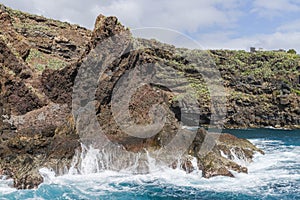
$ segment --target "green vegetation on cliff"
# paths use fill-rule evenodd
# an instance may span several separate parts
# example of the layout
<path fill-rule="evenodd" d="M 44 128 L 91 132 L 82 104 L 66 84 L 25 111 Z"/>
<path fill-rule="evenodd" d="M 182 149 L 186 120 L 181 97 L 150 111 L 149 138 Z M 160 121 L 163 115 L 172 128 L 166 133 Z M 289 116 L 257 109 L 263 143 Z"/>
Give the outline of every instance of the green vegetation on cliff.
<path fill-rule="evenodd" d="M 211 51 L 217 66 L 221 70 L 225 70 L 227 76 L 223 76 L 226 80 L 232 78 L 244 80 L 249 79 L 248 83 L 250 84 L 255 82 L 257 86 L 259 86 L 268 83 L 274 85 L 284 83 L 288 85 L 292 89 L 299 90 L 300 82 L 299 83 L 300 67 L 300 57 L 299 55 L 282 52 L 264 51 L 252 53 L 241 51 L 217 50 Z M 277 90 L 281 88 L 276 87 Z"/>
<path fill-rule="evenodd" d="M 21 189 L 37 187 L 43 180 L 37 169 L 44 167 L 52 167 L 57 173 L 70 166 L 75 150 L 79 148 L 79 131 L 75 128 L 80 127 L 86 130 L 87 124 L 79 125 L 82 120 L 74 119 L 72 113 L 72 100 L 73 88 L 79 68 L 89 55 L 95 56 L 91 59 L 100 67 L 106 66 L 105 60 L 120 49 L 131 49 L 134 42 L 138 41 L 139 45 L 147 47 L 138 51 L 131 51 L 110 64 L 101 78 L 97 74 L 90 65 L 83 71 L 89 75 L 84 77 L 85 85 L 80 85 L 81 95 L 79 101 L 80 106 L 88 105 L 91 92 L 95 92 L 95 113 L 103 131 L 110 140 L 119 144 L 132 151 L 144 151 L 146 147 L 157 148 L 165 146 L 176 134 L 184 121 L 180 117 L 180 107 L 178 101 L 182 98 L 180 91 L 186 91 L 198 100 L 199 106 L 196 102 L 192 110 L 187 105 L 185 111 L 194 116 L 194 111 L 200 111 L 200 125 L 209 125 L 212 112 L 210 95 L 202 73 L 216 82 L 222 81 L 228 94 L 227 101 L 223 106 L 228 109 L 224 127 L 235 128 L 262 127 L 269 126 L 292 128 L 299 128 L 300 118 L 299 56 L 291 53 L 267 52 L 250 53 L 243 51 L 218 50 L 204 51 L 179 48 L 152 40 L 139 39 L 133 41 L 117 37 L 108 48 L 95 55 L 91 52 L 99 43 L 115 34 L 126 33 L 133 39 L 127 29 L 121 25 L 115 17 L 98 16 L 94 31 L 65 23 L 15 11 L 0 5 L 0 104 L 0 135 L 1 145 L 0 174 L 14 179 L 14 186 Z M 151 121 L 149 114 L 153 105 L 161 105 L 166 111 L 166 123 L 155 137 L 145 138 L 137 138 L 128 137 L 116 122 L 112 113 L 112 94 L 119 80 L 127 75 L 129 70 L 138 68 L 139 64 L 151 64 L 140 71 L 149 73 L 158 72 L 157 77 L 169 84 L 174 85 L 179 92 L 175 94 L 162 85 L 146 84 L 139 88 L 130 100 L 129 109 L 131 117 L 140 124 L 146 124 Z M 199 129 L 197 137 L 190 146 L 189 154 L 198 158 L 198 167 L 202 169 L 205 178 L 217 175 L 233 176 L 229 170 L 246 173 L 246 169 L 231 160 L 230 149 L 234 148 L 251 160 L 253 153 L 259 150 L 249 142 L 227 135 L 221 138 L 211 154 L 200 156 L 198 149 L 203 141 L 206 133 L 205 129 Z M 129 91 L 137 85 L 121 84 L 121 91 Z M 88 84 L 96 80 L 100 80 L 92 91 Z M 205 66 L 200 73 L 196 69 L 198 64 Z M 214 63 L 220 77 L 216 76 L 212 67 Z M 90 133 L 98 134 L 98 129 L 94 131 L 88 129 Z M 229 157 L 222 157 L 220 149 Z M 119 109 L 117 115 L 122 114 L 123 110 Z M 123 95 L 127 92 L 121 92 L 120 100 Z M 91 122 L 87 116 L 87 123 Z"/>

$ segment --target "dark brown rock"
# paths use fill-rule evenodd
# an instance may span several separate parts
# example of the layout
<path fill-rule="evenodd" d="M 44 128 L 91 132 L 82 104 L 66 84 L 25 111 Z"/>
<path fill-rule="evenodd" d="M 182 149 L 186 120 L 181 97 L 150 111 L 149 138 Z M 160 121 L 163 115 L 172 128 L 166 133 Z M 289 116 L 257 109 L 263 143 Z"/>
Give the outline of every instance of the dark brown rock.
<path fill-rule="evenodd" d="M 1 5 L 0 12 L 0 65 L 0 86 L 1 90 L 0 109 L 0 174 L 14 179 L 15 187 L 22 189 L 37 187 L 43 180 L 37 169 L 43 167 L 53 168 L 58 175 L 64 167 L 69 167 L 76 149 L 80 149 L 80 130 L 76 129 L 78 121 L 76 114 L 71 115 L 72 100 L 83 108 L 95 101 L 94 112 L 102 130 L 110 141 L 123 146 L 127 151 L 138 152 L 145 150 L 153 151 L 166 147 L 181 129 L 181 125 L 207 126 L 211 123 L 216 126 L 221 122 L 211 121 L 212 105 L 202 75 L 193 68 L 202 52 L 197 50 L 178 49 L 171 45 L 163 44 L 154 40 L 134 39 L 128 29 L 121 25 L 115 17 L 98 16 L 93 31 L 65 23 L 14 11 Z M 299 87 L 294 74 L 283 75 L 278 72 L 278 76 L 262 76 L 259 68 L 252 68 L 260 63 L 275 62 L 272 55 L 237 54 L 233 51 L 210 51 L 224 80 L 225 87 L 230 94 L 226 106 L 228 110 L 224 126 L 239 128 L 271 126 L 287 127 L 299 127 Z M 235 157 L 251 163 L 255 152 L 264 153 L 246 140 L 237 138 L 228 134 L 222 134 L 214 140 L 212 148 L 208 153 L 199 151 L 208 133 L 203 129 L 199 129 L 193 141 L 180 161 L 168 163 L 171 167 L 178 166 L 189 173 L 197 167 L 203 171 L 203 176 L 207 178 L 220 175 L 233 177 L 232 171 L 247 173 L 247 168 L 235 162 Z M 161 125 L 157 122 L 164 122 L 157 134 L 150 137 L 140 138 L 128 135 L 122 126 L 132 122 L 140 127 L 148 125 Z M 159 79 L 171 85 L 175 82 L 178 93 L 186 91 L 193 85 L 196 89 L 197 106 L 190 108 L 179 102 L 176 95 L 165 84 L 157 84 Z M 121 122 L 129 122 L 120 125 L 114 118 L 123 115 L 123 109 L 112 112 L 112 95 L 117 88 L 122 92 L 117 100 L 123 100 L 130 91 L 135 90 L 127 105 L 129 116 L 121 117 Z M 87 83 L 79 87 L 79 99 L 72 99 L 76 80 L 82 67 L 87 67 L 84 72 L 89 76 L 83 78 Z M 188 78 L 191 82 L 180 81 L 177 75 L 171 76 L 172 69 Z M 148 82 L 140 86 L 138 77 L 141 76 L 145 80 L 151 79 L 157 75 L 157 80 Z M 154 107 L 158 105 L 165 111 L 165 117 L 152 117 L 161 114 Z M 213 70 L 206 69 L 202 71 L 207 77 L 214 78 Z M 282 81 L 283 77 L 287 78 L 291 83 L 284 85 Z M 95 88 L 89 87 L 88 81 L 97 83 Z M 196 158 L 198 166 L 193 166 L 192 158 Z M 133 78 L 128 75 L 132 72 L 136 73 Z M 50 58 L 55 63 L 47 62 Z M 200 116 L 199 121 L 193 116 Z M 86 127 L 90 124 L 80 124 Z M 104 70 L 100 77 L 101 68 Z M 187 129 L 184 133 L 191 133 Z M 254 70 L 258 75 L 252 74 Z M 93 66 L 100 70 L 95 70 Z"/>

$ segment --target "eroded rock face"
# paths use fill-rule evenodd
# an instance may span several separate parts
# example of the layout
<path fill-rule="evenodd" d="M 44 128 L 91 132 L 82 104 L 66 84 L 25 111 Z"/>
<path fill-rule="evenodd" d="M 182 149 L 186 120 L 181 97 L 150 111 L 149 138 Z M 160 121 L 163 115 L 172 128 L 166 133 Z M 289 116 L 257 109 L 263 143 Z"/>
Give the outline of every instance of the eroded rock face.
<path fill-rule="evenodd" d="M 265 127 L 270 126 L 278 128 L 299 128 L 300 121 L 300 117 L 298 113 L 298 109 L 300 104 L 299 97 L 299 56 L 293 56 L 287 53 L 280 54 L 280 53 L 271 51 L 263 52 L 250 53 L 243 51 L 230 51 L 212 50 L 211 53 L 224 80 L 224 84 L 228 88 L 231 95 L 227 106 L 228 110 L 226 127 L 230 128 L 251 127 Z"/>
<path fill-rule="evenodd" d="M 37 187 L 43 180 L 38 170 L 43 167 L 48 167 L 54 169 L 57 174 L 61 174 L 66 167 L 70 167 L 71 161 L 75 152 L 75 149 L 79 147 L 78 134 L 77 136 L 74 127 L 74 122 L 72 120 L 64 122 L 66 123 L 56 130 L 56 126 L 52 125 L 46 126 L 37 129 L 33 128 L 23 129 L 17 132 L 7 132 L 1 135 L 1 148 L 0 155 L 1 159 L 0 166 L 2 176 L 4 175 L 8 178 L 14 178 L 14 186 L 19 189 L 29 189 Z"/>
<path fill-rule="evenodd" d="M 88 48 L 87 47 L 91 32 L 85 29 L 45 18 L 15 11 L 1 5 L 0 10 L 1 25 L 0 32 L 0 104 L 1 108 L 0 115 L 0 177 L 14 178 L 14 187 L 21 189 L 30 189 L 38 186 L 43 180 L 38 171 L 41 167 L 46 166 L 53 168 L 58 174 L 62 172 L 64 168 L 69 166 L 76 148 L 80 147 L 78 137 L 74 128 L 74 122 L 67 119 L 71 113 L 68 99 L 61 94 L 62 98 L 54 97 L 50 94 L 44 91 L 46 85 L 43 81 L 42 71 L 47 68 L 50 70 L 57 70 L 78 61 Z M 64 88 L 73 86 L 66 84 L 67 85 Z M 69 129 L 63 128 L 68 125 Z M 72 78 L 64 78 L 68 80 Z M 60 100 L 64 97 L 64 101 Z"/>
<path fill-rule="evenodd" d="M 202 170 L 203 177 L 208 178 L 220 175 L 225 176 L 234 177 L 230 170 L 232 170 L 241 173 L 239 172 L 247 173 L 246 164 L 252 162 L 253 157 L 255 153 L 259 153 L 263 154 L 265 153 L 256 147 L 246 139 L 241 139 L 229 134 L 222 134 L 218 135 L 213 133 L 212 136 L 216 138 L 216 145 L 212 149 L 212 150 L 204 154 L 199 150 L 204 140 L 208 133 L 204 129 L 199 129 L 196 137 L 193 143 L 190 148 L 189 153 L 197 158 L 198 164 L 198 168 Z M 236 163 L 240 161 L 243 163 Z"/>
<path fill-rule="evenodd" d="M 180 81 L 170 84 L 175 79 L 169 77 L 172 68 L 178 70 L 179 64 L 172 65 L 169 69 L 165 59 L 174 59 L 180 51 L 173 46 L 154 43 L 146 44 L 149 42 L 143 40 L 137 41 L 129 37 L 126 29 L 115 26 L 117 23 L 113 17 L 104 19 L 101 15 L 97 21 L 110 25 L 103 31 L 96 30 L 94 34 L 102 35 L 94 38 L 102 38 L 96 40 L 96 50 L 92 57 L 99 59 L 92 60 L 93 66 L 97 66 L 101 62 L 102 69 L 100 77 L 94 78 L 99 80 L 95 94 L 96 105 L 95 110 L 102 131 L 111 142 L 123 145 L 127 151 L 138 152 L 148 150 L 150 154 L 161 148 L 174 149 L 179 149 L 177 146 L 169 147 L 169 144 L 181 129 L 185 133 L 181 137 L 180 142 L 174 143 L 174 145 L 183 145 L 191 131 L 183 130 L 181 122 L 185 125 L 200 125 L 194 123 L 193 120 L 179 119 L 173 109 L 175 104 L 174 95 L 170 89 L 163 84 L 174 85 L 173 90 L 179 87 L 188 88 L 184 81 Z M 189 156 L 196 157 L 198 164 L 198 168 L 203 171 L 203 177 L 208 178 L 220 175 L 234 177 L 230 170 L 247 173 L 247 168 L 235 162 L 236 157 L 247 162 L 251 162 L 255 152 L 263 153 L 247 140 L 239 139 L 229 134 L 225 134 L 215 138 L 212 149 L 208 152 L 201 152 L 201 147 L 207 134 L 207 130 L 199 129 L 194 140 L 191 141 L 191 146 L 186 147 L 186 153 L 182 155 L 180 168 L 188 172 L 195 170 L 191 164 Z M 188 114 L 197 114 L 198 105 L 190 106 L 188 110 L 183 103 L 189 103 L 182 101 L 180 107 L 183 110 L 187 110 Z M 83 70 L 87 75 L 85 81 L 89 83 L 94 82 L 92 74 L 96 71 L 92 68 L 87 68 Z M 143 134 L 147 135 L 149 126 L 155 129 L 157 125 L 160 129 L 154 136 L 143 138 Z M 77 103 L 83 108 L 87 107 L 90 100 L 86 94 L 84 102 Z M 108 43 L 110 48 L 102 50 L 98 56 L 97 49 L 98 45 L 106 47 Z M 156 109 L 159 104 L 164 111 L 165 118 L 160 118 L 160 112 Z M 86 91 L 88 84 L 82 86 L 82 93 L 86 92 L 88 94 L 94 91 Z M 185 70 L 183 67 L 180 72 L 189 74 L 190 70 Z M 151 113 L 157 111 L 156 118 L 151 118 Z M 140 133 L 139 137 L 131 136 L 128 132 L 136 134 Z M 193 57 L 192 52 L 187 50 L 186 55 Z M 201 75 L 194 75 L 202 81 Z M 136 49 L 135 45 L 144 47 Z M 141 78 L 144 84 L 140 85 Z M 207 73 L 212 73 L 209 68 Z M 96 27 L 102 27 L 102 25 L 96 25 Z M 116 43 L 110 43 L 112 39 Z M 165 161 L 165 158 L 157 158 Z M 91 132 L 98 132 L 96 129 Z M 170 161 L 169 165 L 174 166 Z M 107 20 L 112 20 L 108 24 Z"/>
<path fill-rule="evenodd" d="M 49 167 L 54 169 L 57 174 L 62 174 L 65 168 L 69 167 L 76 150 L 80 150 L 81 133 L 78 128 L 88 127 L 88 124 L 78 124 L 78 116 L 72 112 L 72 101 L 83 107 L 94 101 L 94 113 L 99 124 L 107 137 L 111 142 L 123 145 L 127 151 L 136 152 L 146 150 L 153 151 L 166 147 L 182 127 L 181 125 L 206 125 L 210 123 L 211 103 L 207 93 L 202 93 L 196 97 L 198 102 L 190 109 L 178 100 L 178 96 L 163 84 L 171 85 L 175 91 L 185 91 L 191 87 L 203 89 L 203 77 L 194 70 L 192 61 L 197 59 L 201 52 L 196 50 L 177 49 L 173 46 L 160 43 L 156 41 L 140 39 L 133 39 L 129 30 L 122 26 L 115 17 L 105 17 L 101 15 L 97 18 L 93 32 L 77 26 L 23 13 L 1 6 L 0 11 L 1 28 L 0 33 L 0 78 L 1 95 L 0 104 L 1 108 L 0 115 L 0 142 L 0 174 L 14 179 L 14 186 L 20 189 L 37 187 L 43 180 L 38 171 L 41 167 Z M 254 152 L 261 152 L 248 141 L 225 134 L 214 140 L 214 148 L 209 152 L 201 153 L 200 148 L 207 134 L 205 130 L 199 129 L 195 138 L 185 150 L 180 167 L 189 173 L 195 170 L 191 163 L 191 156 L 197 159 L 199 169 L 203 170 L 203 176 L 207 178 L 218 175 L 233 176 L 229 170 L 240 172 L 248 172 L 245 167 L 235 162 L 234 155 L 251 162 Z M 84 66 L 88 76 L 84 77 L 84 82 L 96 81 L 95 89 L 83 84 L 74 89 L 81 91 L 78 99 L 73 99 L 73 92 L 78 76 Z M 156 134 L 144 138 L 140 138 L 129 135 L 126 131 L 126 127 L 134 131 L 145 133 L 158 128 Z M 129 101 L 113 110 L 115 100 L 125 100 L 132 91 Z M 143 77 L 143 81 L 155 79 L 154 83 L 149 81 L 140 86 L 138 77 Z M 191 120 L 193 115 L 180 115 L 183 113 L 200 115 L 200 120 Z M 132 124 L 142 127 L 149 125 L 150 129 L 132 129 Z M 122 91 L 116 99 L 112 98 L 116 88 Z M 187 84 L 182 77 L 188 77 L 192 84 Z M 247 106 L 245 101 L 235 102 L 240 105 Z M 128 115 L 124 115 L 123 108 L 128 108 Z M 286 101 L 281 100 L 282 107 L 288 105 Z M 175 70 L 179 74 L 171 74 L 170 69 Z M 290 105 L 299 100 L 295 96 L 296 100 L 289 101 Z M 99 70 L 96 74 L 92 66 Z M 208 76 L 213 72 L 207 70 Z M 120 115 L 119 122 L 115 117 Z M 188 130 L 184 130 L 186 134 L 190 134 Z M 182 140 L 186 139 L 183 133 Z"/>

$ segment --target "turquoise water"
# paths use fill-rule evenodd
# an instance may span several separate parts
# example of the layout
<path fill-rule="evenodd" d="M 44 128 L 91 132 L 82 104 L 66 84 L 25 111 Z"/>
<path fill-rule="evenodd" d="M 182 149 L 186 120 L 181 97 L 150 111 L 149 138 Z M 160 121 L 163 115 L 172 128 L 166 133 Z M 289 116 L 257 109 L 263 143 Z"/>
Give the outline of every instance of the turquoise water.
<path fill-rule="evenodd" d="M 267 200 L 280 199 L 300 199 L 300 130 L 289 131 L 283 130 L 261 129 L 247 130 L 226 130 L 226 132 L 248 139 L 265 151 L 265 155 L 256 155 L 253 163 L 248 164 L 249 174 L 235 174 L 237 178 L 219 177 L 208 179 L 201 178 L 201 172 L 197 171 L 190 174 L 187 174 L 180 170 L 174 170 L 167 168 L 158 168 L 149 174 L 141 175 L 133 175 L 127 172 L 102 171 L 96 174 L 74 175 L 67 175 L 56 177 L 49 175 L 45 183 L 35 190 L 29 190 L 17 191 L 9 187 L 10 182 L 4 181 L 0 181 L 0 199 L 108 199 L 243 199 L 263 199 Z"/>

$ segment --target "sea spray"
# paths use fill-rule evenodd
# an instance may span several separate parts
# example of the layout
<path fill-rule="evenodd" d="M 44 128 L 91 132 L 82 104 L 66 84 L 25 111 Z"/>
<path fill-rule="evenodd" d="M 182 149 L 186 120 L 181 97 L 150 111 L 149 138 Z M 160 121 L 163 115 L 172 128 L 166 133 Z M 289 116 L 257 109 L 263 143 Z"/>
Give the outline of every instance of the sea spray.
<path fill-rule="evenodd" d="M 193 170 L 199 171 L 196 158 L 191 156 L 178 157 L 178 160 L 173 163 L 168 165 L 154 158 L 148 150 L 144 149 L 144 152 L 135 153 L 128 151 L 124 151 L 123 147 L 117 145 L 113 145 L 107 146 L 101 150 L 94 148 L 91 146 L 88 147 L 81 143 L 81 151 L 77 150 L 73 158 L 68 174 L 74 174 L 72 175 L 80 174 L 84 175 L 85 174 L 99 173 L 106 170 L 123 172 L 135 174 L 143 174 L 154 173 L 158 171 L 161 171 L 166 168 L 170 168 L 184 170 L 188 168 L 185 165 L 187 160 L 192 166 Z"/>
<path fill-rule="evenodd" d="M 142 174 L 149 173 L 149 163 L 151 164 L 150 158 L 145 152 L 135 153 L 124 150 L 122 146 L 116 145 L 111 144 L 104 147 L 106 148 L 98 149 L 94 148 L 91 146 L 88 147 L 81 143 L 81 151 L 80 153 L 77 151 L 73 159 L 69 172 L 71 174 L 84 174 L 97 173 L 101 172 L 105 170 L 120 171 L 125 171 Z"/>
<path fill-rule="evenodd" d="M 228 156 L 229 158 L 230 159 L 236 163 L 244 167 L 245 167 L 251 162 L 247 157 L 244 152 L 245 151 L 238 150 L 240 149 L 230 148 L 230 156 Z"/>
<path fill-rule="evenodd" d="M 59 198 L 72 199 L 159 199 L 173 198 L 178 199 L 264 199 L 268 200 L 279 199 L 300 199 L 300 190 L 299 186 L 300 178 L 300 159 L 299 161 L 300 148 L 299 143 L 300 139 L 300 135 L 295 132 L 285 133 L 288 137 L 278 136 L 272 132 L 267 134 L 263 132 L 258 132 L 260 137 L 252 137 L 250 141 L 265 151 L 266 155 L 255 154 L 253 161 L 248 164 L 249 174 L 235 174 L 237 178 L 221 177 L 214 177 L 209 179 L 201 178 L 201 171 L 194 171 L 188 174 L 182 170 L 165 167 L 158 168 L 157 163 L 155 159 L 150 161 L 150 173 L 144 174 L 135 174 L 122 171 L 100 170 L 100 172 L 89 174 L 71 173 L 60 176 L 52 177 L 51 183 L 44 183 L 36 190 L 17 191 L 16 189 L 8 187 L 2 180 L 0 183 L 0 196 L 4 199 L 28 199 L 32 198 L 51 199 Z M 78 163 L 74 168 L 79 169 L 80 161 L 76 161 L 74 156 L 74 163 Z M 82 152 L 78 151 L 78 160 L 80 159 Z M 256 133 L 256 131 L 252 131 L 248 136 Z M 242 129 L 241 133 L 246 133 Z"/>
<path fill-rule="evenodd" d="M 51 184 L 53 179 L 55 178 L 55 171 L 52 169 L 50 169 L 45 167 L 40 169 L 39 168 L 39 172 L 43 178 L 44 183 L 47 184 Z"/>

